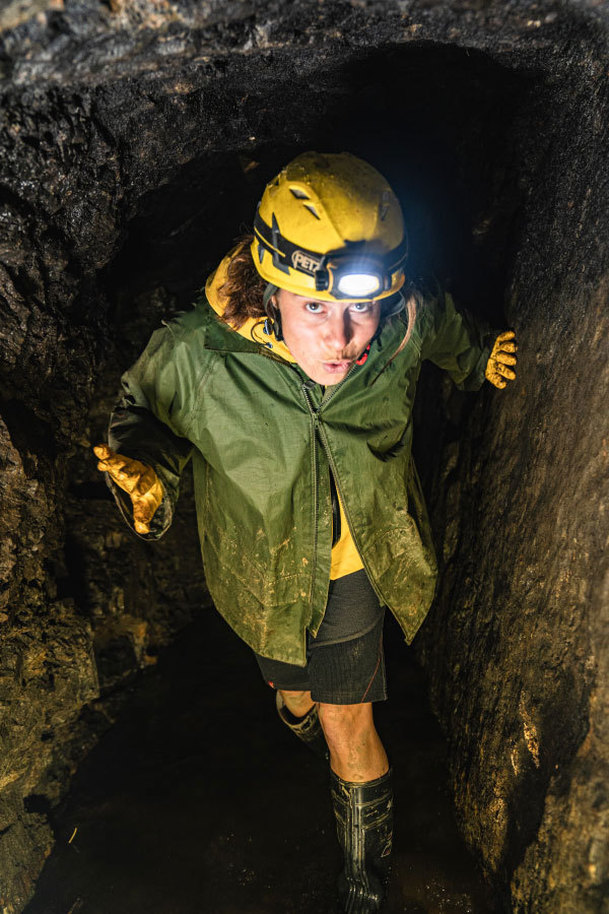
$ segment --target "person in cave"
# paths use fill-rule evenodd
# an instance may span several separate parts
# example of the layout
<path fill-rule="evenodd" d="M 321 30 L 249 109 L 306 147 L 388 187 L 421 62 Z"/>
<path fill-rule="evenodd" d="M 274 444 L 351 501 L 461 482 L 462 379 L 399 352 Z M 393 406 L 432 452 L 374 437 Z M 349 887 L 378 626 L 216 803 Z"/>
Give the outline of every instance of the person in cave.
<path fill-rule="evenodd" d="M 217 609 L 255 653 L 264 679 L 275 691 L 279 718 L 316 753 L 329 761 L 332 802 L 345 863 L 338 884 L 340 910 L 357 914 L 380 911 L 386 894 L 392 839 L 391 767 L 373 720 L 373 703 L 387 699 L 382 636 L 385 608 L 391 609 L 410 644 L 434 597 L 437 567 L 424 500 L 411 454 L 413 400 L 422 361 L 428 358 L 447 372 L 460 389 L 477 390 L 486 378 L 499 389 L 515 378 L 516 346 L 513 331 L 489 335 L 479 323 L 455 308 L 452 297 L 438 285 L 410 277 L 407 240 L 400 205 L 389 184 L 372 166 L 350 154 L 309 153 L 296 157 L 266 187 L 255 216 L 253 235 L 241 240 L 218 266 L 192 310 L 176 317 L 155 333 L 140 358 L 122 377 L 122 396 L 110 420 L 108 443 L 94 449 L 126 520 L 146 539 L 158 539 L 171 524 L 182 471 L 192 458 L 199 532 L 207 584 Z"/>

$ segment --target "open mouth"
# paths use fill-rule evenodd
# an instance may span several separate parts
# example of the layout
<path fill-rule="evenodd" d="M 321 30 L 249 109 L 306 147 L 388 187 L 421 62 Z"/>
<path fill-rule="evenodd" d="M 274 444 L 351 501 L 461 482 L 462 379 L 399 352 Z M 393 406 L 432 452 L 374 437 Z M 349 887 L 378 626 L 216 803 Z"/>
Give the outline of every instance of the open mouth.
<path fill-rule="evenodd" d="M 333 373 L 339 373 L 348 370 L 352 364 L 352 360 L 344 360 L 340 361 L 333 361 L 323 362 L 323 366 L 326 371 Z"/>

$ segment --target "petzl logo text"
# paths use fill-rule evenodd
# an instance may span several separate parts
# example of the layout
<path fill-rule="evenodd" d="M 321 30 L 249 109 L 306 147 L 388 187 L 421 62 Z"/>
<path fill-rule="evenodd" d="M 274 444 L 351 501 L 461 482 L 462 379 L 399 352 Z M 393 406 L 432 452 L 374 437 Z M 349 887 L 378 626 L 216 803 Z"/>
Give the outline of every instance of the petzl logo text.
<path fill-rule="evenodd" d="M 320 261 L 308 254 L 300 250 L 295 250 L 292 255 L 292 263 L 294 268 L 312 274 L 318 269 Z"/>

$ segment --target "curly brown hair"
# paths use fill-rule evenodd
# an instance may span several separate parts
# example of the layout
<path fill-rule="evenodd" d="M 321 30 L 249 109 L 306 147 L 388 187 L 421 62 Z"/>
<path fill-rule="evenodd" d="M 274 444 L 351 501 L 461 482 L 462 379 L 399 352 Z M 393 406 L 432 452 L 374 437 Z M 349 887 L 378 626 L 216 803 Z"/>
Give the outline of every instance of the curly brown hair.
<path fill-rule="evenodd" d="M 222 315 L 221 319 L 235 329 L 241 328 L 248 318 L 265 318 L 263 295 L 267 285 L 266 280 L 258 273 L 251 255 L 250 247 L 254 237 L 253 234 L 245 234 L 238 239 L 237 245 L 233 252 L 228 266 L 226 281 L 218 288 L 218 293 L 226 302 L 226 306 Z"/>

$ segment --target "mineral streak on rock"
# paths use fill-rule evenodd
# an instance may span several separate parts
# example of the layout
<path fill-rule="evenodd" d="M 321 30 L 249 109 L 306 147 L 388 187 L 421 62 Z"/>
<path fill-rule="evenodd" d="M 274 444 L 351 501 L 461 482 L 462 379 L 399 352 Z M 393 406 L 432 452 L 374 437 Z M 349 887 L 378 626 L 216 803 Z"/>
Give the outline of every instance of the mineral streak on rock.
<path fill-rule="evenodd" d="M 128 534 L 98 478 L 89 446 L 101 439 L 121 372 L 131 362 L 161 318 L 186 305 L 253 211 L 264 182 L 292 154 L 304 148 L 350 149 L 370 158 L 392 180 L 404 200 L 416 269 L 437 271 L 492 324 L 515 327 L 521 344 L 519 378 L 512 390 L 463 399 L 428 371 L 427 393 L 419 405 L 418 446 L 445 572 L 437 603 L 417 642 L 450 743 L 453 785 L 461 827 L 509 911 L 572 914 L 605 913 L 609 881 L 607 559 L 607 465 L 609 461 L 607 294 L 607 10 L 598 2 L 377 0 L 205 2 L 190 0 L 12 0 L 0 9 L 0 472 L 0 696 L 3 748 L 0 776 L 0 909 L 22 911 L 52 840 L 47 813 L 65 791 L 75 767 L 115 715 L 124 685 L 206 603 L 186 483 L 177 525 L 154 550 Z"/>

